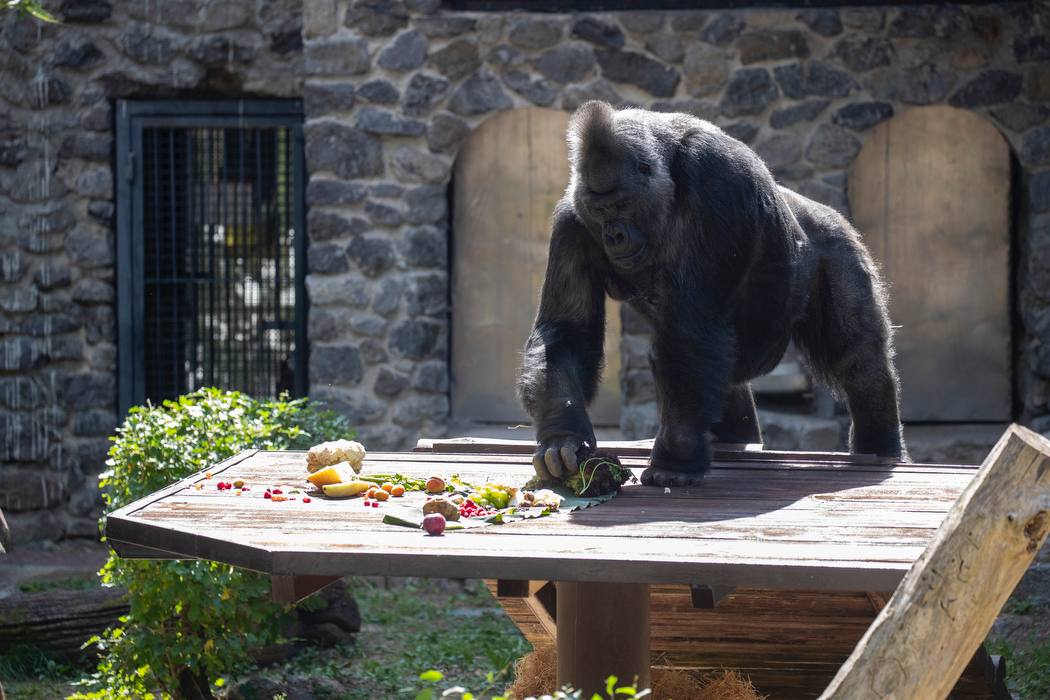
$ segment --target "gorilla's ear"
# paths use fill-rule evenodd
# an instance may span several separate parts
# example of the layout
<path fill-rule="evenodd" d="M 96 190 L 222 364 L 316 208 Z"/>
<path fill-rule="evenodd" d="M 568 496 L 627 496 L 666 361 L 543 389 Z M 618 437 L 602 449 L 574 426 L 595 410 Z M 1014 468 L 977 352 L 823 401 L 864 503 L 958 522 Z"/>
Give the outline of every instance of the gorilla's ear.
<path fill-rule="evenodd" d="M 585 103 L 578 108 L 570 120 L 567 137 L 571 162 L 574 169 L 582 175 L 588 188 L 596 192 L 608 192 L 614 190 L 618 184 L 623 148 L 616 138 L 613 126 L 614 110 L 608 103 L 593 100 Z"/>

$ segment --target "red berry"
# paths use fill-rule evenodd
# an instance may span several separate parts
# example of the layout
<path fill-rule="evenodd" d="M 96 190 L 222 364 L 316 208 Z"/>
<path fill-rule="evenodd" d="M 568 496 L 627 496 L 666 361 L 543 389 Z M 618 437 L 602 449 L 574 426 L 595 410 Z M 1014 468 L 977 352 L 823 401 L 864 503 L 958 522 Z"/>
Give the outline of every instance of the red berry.
<path fill-rule="evenodd" d="M 311 502 L 312 499 L 309 497 L 304 496 L 302 500 L 304 503 L 308 503 Z"/>
<path fill-rule="evenodd" d="M 377 501 L 373 501 L 370 505 L 374 508 L 378 508 L 379 506 L 379 502 Z"/>
<path fill-rule="evenodd" d="M 270 492 L 268 491 L 264 493 L 263 498 L 266 499 L 271 499 L 272 497 Z"/>
<path fill-rule="evenodd" d="M 284 492 L 280 489 L 276 489 L 276 488 L 272 490 L 273 495 L 274 494 L 281 494 Z"/>
<path fill-rule="evenodd" d="M 248 491 L 251 489 L 247 486 L 243 486 L 241 490 L 244 491 Z"/>

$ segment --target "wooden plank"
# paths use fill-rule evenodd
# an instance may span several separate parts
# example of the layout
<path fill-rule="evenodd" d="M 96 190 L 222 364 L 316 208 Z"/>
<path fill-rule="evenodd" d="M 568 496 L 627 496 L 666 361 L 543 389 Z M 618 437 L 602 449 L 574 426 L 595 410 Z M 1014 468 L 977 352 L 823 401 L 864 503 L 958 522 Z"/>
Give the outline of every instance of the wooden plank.
<path fill-rule="evenodd" d="M 900 327 L 894 336 L 902 387 L 902 417 L 907 421 L 1007 421 L 1011 414 L 1011 334 L 1009 306 L 1010 282 L 1010 153 L 1008 144 L 993 123 L 975 112 L 943 106 L 929 106 L 908 110 L 875 127 L 849 170 L 849 195 L 851 216 L 883 271 L 890 290 L 890 317 Z"/>
<path fill-rule="evenodd" d="M 551 214 L 557 201 L 563 196 L 569 177 L 565 135 L 569 115 L 565 111 L 530 107 L 497 113 L 479 126 L 464 144 L 455 163 L 452 215 L 455 234 L 452 241 L 452 411 L 454 418 L 488 422 L 516 423 L 528 419 L 516 396 L 514 383 L 518 374 L 522 349 L 534 319 L 546 266 Z M 608 299 L 605 344 L 607 351 L 603 380 L 589 414 L 596 425 L 618 425 L 620 408 L 619 371 L 620 305 Z"/>
<path fill-rule="evenodd" d="M 285 575 L 271 575 L 271 599 L 278 603 L 296 603 L 315 593 L 341 578 L 337 576 Z"/>
<path fill-rule="evenodd" d="M 994 619 L 1050 532 L 1050 440 L 1015 424 L 1004 434 L 949 514 L 932 542 L 912 567 L 884 609 L 822 696 L 827 700 L 875 696 L 881 698 L 938 699 L 945 697 L 989 630 Z"/>
<path fill-rule="evenodd" d="M 695 584 L 690 587 L 693 607 L 699 609 L 713 609 L 730 593 L 736 589 L 726 586 L 714 586 L 703 584 Z"/>

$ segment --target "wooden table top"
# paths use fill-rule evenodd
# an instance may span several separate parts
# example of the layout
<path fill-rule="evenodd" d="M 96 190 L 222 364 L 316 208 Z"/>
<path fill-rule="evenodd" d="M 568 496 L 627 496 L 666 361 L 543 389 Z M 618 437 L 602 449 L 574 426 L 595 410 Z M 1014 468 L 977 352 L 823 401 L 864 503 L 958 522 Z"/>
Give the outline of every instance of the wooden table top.
<path fill-rule="evenodd" d="M 719 450 L 711 473 L 700 487 L 670 489 L 630 484 L 612 501 L 582 511 L 428 537 L 420 531 L 381 523 L 381 509 L 366 508 L 360 499 L 274 502 L 261 498 L 266 487 L 304 488 L 305 453 L 246 451 L 210 469 L 214 477 L 201 490 L 194 487 L 205 475 L 198 473 L 108 515 L 106 529 L 107 540 L 121 556 L 164 559 L 199 558 L 219 561 L 273 575 L 365 575 L 679 583 L 763 588 L 891 591 L 921 552 L 977 468 L 972 466 L 895 464 L 843 454 Z M 513 446 L 497 448 L 519 454 L 463 452 L 464 445 L 447 445 L 447 451 L 400 453 L 368 454 L 363 473 L 400 473 L 416 476 L 460 474 L 465 481 L 521 484 L 533 474 L 529 455 Z M 216 481 L 244 479 L 252 488 L 240 496 L 214 488 Z M 640 472 L 644 450 L 623 448 L 624 463 Z"/>

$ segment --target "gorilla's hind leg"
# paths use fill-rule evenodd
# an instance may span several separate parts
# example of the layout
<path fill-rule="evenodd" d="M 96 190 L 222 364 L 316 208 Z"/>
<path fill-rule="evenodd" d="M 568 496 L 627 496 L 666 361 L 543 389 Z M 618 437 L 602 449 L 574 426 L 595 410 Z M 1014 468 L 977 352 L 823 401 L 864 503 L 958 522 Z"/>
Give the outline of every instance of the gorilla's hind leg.
<path fill-rule="evenodd" d="M 757 417 L 757 412 L 752 392 L 749 384 L 745 383 L 730 387 L 728 392 L 720 421 L 712 426 L 711 431 L 717 440 L 722 443 L 745 444 L 762 442 L 760 426 Z"/>
<path fill-rule="evenodd" d="M 865 250 L 847 234 L 826 243 L 807 310 L 796 331 L 795 341 L 805 355 L 813 372 L 845 398 L 851 415 L 850 452 L 907 459 L 899 418 L 898 381 L 893 362 L 891 331 L 885 298 L 873 263 Z"/>

